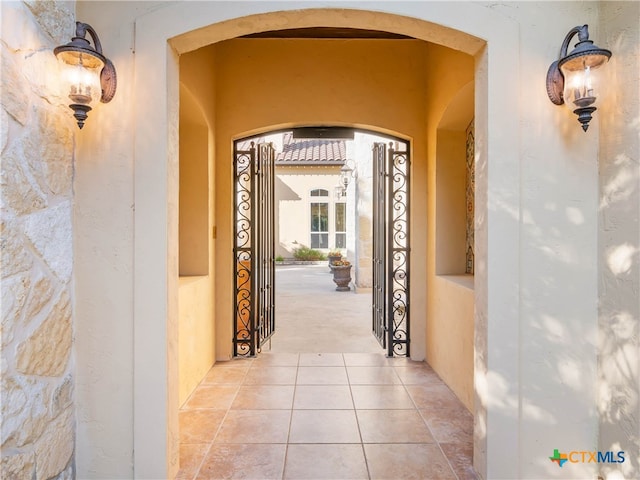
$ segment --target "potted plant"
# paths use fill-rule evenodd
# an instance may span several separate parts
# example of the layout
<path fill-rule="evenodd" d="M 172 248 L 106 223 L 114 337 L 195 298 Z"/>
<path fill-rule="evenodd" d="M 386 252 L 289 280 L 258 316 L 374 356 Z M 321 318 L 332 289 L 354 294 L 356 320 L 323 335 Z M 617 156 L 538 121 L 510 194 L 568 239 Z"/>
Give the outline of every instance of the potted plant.
<path fill-rule="evenodd" d="M 351 280 L 350 274 L 352 265 L 349 261 L 345 260 L 338 260 L 330 265 L 333 273 L 333 282 L 337 284 L 336 291 L 349 291 L 350 289 L 349 284 Z"/>

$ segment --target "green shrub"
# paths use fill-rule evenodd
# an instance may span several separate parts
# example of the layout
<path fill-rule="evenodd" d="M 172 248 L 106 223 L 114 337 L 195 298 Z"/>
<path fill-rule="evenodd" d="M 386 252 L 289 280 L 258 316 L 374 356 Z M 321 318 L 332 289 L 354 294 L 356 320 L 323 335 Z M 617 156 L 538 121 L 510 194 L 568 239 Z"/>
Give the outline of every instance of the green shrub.
<path fill-rule="evenodd" d="M 275 261 L 280 262 L 284 261 L 284 259 L 281 255 L 277 255 L 279 256 L 276 256 Z"/>
<path fill-rule="evenodd" d="M 325 260 L 326 256 L 321 252 L 317 250 L 304 246 L 302 246 L 294 251 L 294 258 L 297 260 L 308 261 Z"/>

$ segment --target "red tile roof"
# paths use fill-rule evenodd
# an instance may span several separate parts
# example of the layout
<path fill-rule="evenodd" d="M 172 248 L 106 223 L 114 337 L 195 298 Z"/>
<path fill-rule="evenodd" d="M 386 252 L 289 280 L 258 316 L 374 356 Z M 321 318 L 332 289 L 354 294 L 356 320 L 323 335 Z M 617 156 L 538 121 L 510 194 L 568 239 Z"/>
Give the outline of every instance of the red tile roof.
<path fill-rule="evenodd" d="M 343 165 L 347 158 L 346 151 L 346 142 L 342 139 L 294 139 L 291 132 L 283 133 L 283 148 L 282 152 L 276 152 L 276 165 L 281 166 L 339 166 Z M 249 150 L 252 141 L 257 145 L 264 142 L 264 138 L 261 137 L 242 142 L 238 145 L 238 150 Z"/>
<path fill-rule="evenodd" d="M 345 164 L 346 156 L 346 144 L 344 140 L 338 139 L 293 139 L 292 133 L 284 133 L 284 141 L 283 152 L 278 152 L 276 159 L 276 164 L 283 166 L 287 165 L 296 166 L 323 165 L 328 166 Z"/>

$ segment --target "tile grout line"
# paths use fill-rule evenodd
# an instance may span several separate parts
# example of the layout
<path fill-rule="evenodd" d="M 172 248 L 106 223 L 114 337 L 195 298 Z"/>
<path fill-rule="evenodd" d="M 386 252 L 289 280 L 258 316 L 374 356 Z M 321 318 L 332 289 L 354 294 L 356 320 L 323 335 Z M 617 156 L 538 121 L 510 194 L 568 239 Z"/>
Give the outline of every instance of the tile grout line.
<path fill-rule="evenodd" d="M 346 365 L 346 359 L 344 359 L 344 353 L 343 356 L 343 360 L 345 367 L 351 400 L 352 405 L 353 407 L 354 415 L 356 419 L 356 423 L 360 440 L 360 444 L 367 474 L 367 479 L 370 480 L 371 478 L 371 474 L 365 448 L 361 430 L 360 425 L 360 421 L 358 415 L 352 388 L 351 380 L 349 375 L 349 371 Z"/>
<path fill-rule="evenodd" d="M 212 438 L 198 466 L 195 470 L 192 480 L 196 480 L 200 473 L 200 471 L 212 448 L 225 420 L 227 417 L 231 409 L 233 403 L 237 397 L 240 391 L 240 387 L 244 384 L 244 381 L 252 365 L 249 366 L 242 376 L 242 379 L 235 394 L 229 403 L 228 407 L 226 409 L 225 413 L 218 426 L 215 433 Z M 204 377 L 203 379 L 196 388 L 194 392 L 204 383 Z M 211 369 L 215 368 L 215 364 L 213 365 Z"/>
<path fill-rule="evenodd" d="M 286 479 L 286 472 L 287 460 L 289 452 L 291 429 L 293 418 L 293 414 L 296 396 L 298 384 L 298 379 L 300 363 L 300 354 L 298 354 L 296 366 L 296 374 L 294 380 L 294 388 L 292 400 L 291 405 L 289 423 L 287 435 L 287 442 L 286 442 L 282 468 L 282 480 Z"/>
<path fill-rule="evenodd" d="M 434 441 L 450 469 L 456 480 L 460 480 L 457 473 L 453 467 L 449 458 L 445 453 L 440 444 L 440 441 L 437 439 L 429 425 L 429 423 L 423 415 L 410 392 L 407 388 L 407 384 L 401 379 L 404 388 L 420 417 L 423 421 L 425 425 L 432 437 Z"/>

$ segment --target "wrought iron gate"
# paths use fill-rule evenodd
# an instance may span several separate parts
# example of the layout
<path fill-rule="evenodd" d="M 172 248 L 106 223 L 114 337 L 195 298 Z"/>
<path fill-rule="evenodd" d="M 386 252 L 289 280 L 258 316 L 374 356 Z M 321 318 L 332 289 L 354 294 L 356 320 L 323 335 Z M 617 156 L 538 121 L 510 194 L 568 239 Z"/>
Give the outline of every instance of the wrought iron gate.
<path fill-rule="evenodd" d="M 235 141 L 234 146 L 234 255 L 236 267 L 234 282 L 235 288 L 235 301 L 234 356 L 253 356 L 260 350 L 265 341 L 271 337 L 275 329 L 275 261 L 274 230 L 274 171 L 275 151 L 271 143 L 255 145 L 252 141 L 248 149 L 240 149 L 247 142 Z"/>
<path fill-rule="evenodd" d="M 373 150 L 373 285 L 372 327 L 374 334 L 389 356 L 410 356 L 409 319 L 409 266 L 410 262 L 409 231 L 409 212 L 410 159 L 407 144 L 401 142 L 395 150 L 392 144 L 375 143 Z"/>

